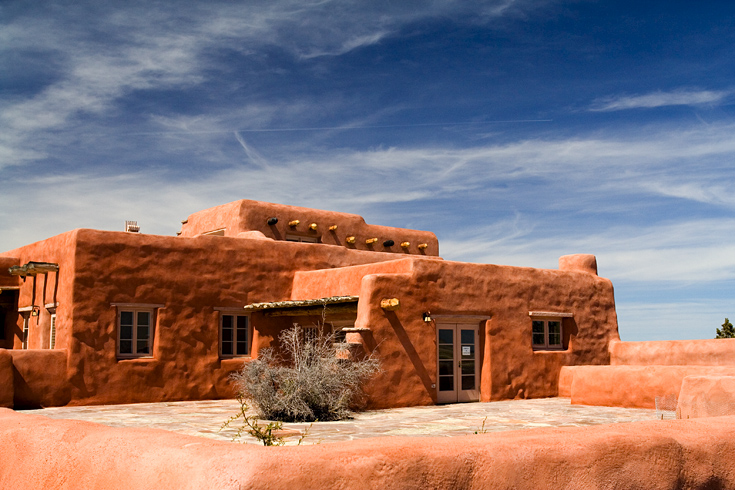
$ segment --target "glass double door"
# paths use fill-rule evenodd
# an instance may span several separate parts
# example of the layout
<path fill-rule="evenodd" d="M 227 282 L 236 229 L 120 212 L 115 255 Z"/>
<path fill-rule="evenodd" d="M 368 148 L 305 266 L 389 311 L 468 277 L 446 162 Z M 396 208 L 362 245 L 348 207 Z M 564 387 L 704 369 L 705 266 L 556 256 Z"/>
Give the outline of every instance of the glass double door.
<path fill-rule="evenodd" d="M 473 324 L 451 323 L 439 323 L 437 327 L 438 369 L 438 403 L 449 403 L 475 401 L 479 401 L 479 366 L 477 349 L 478 341 L 478 326 Z"/>

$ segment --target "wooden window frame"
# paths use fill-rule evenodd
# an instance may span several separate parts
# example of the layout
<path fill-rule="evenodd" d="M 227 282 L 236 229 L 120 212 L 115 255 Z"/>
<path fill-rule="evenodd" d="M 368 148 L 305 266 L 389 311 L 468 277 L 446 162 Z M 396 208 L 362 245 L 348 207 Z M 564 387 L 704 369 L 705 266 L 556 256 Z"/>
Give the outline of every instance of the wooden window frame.
<path fill-rule="evenodd" d="M 557 351 L 564 350 L 563 323 L 563 317 L 542 317 L 534 316 L 531 318 L 532 322 L 532 329 L 531 333 L 533 350 L 544 351 Z M 549 344 L 549 322 L 558 322 L 559 326 L 559 344 Z M 534 342 L 533 338 L 534 334 L 533 327 L 534 322 L 538 322 L 543 323 L 543 327 L 544 343 L 542 344 Z"/>
<path fill-rule="evenodd" d="M 153 358 L 153 342 L 155 334 L 157 317 L 157 308 L 146 305 L 137 306 L 119 305 L 117 309 L 116 323 L 117 331 L 116 354 L 118 359 L 126 359 L 149 358 Z M 122 314 L 129 311 L 133 316 L 131 347 L 131 353 L 122 353 L 120 347 L 122 340 L 129 340 L 127 339 L 121 339 L 122 323 Z M 138 352 L 138 313 L 148 313 L 149 317 L 149 332 L 147 342 L 147 348 L 148 352 Z"/>
<path fill-rule="evenodd" d="M 251 357 L 252 347 L 252 329 L 250 315 L 241 313 L 240 311 L 220 311 L 219 320 L 219 354 L 220 358 L 228 358 Z M 227 342 L 232 342 L 232 353 L 224 353 L 223 348 L 226 341 L 224 339 L 224 329 L 225 317 L 232 317 L 232 340 Z M 239 352 L 238 347 L 237 335 L 240 330 L 239 323 L 239 318 L 244 318 L 246 324 L 245 328 L 246 334 L 246 353 Z"/>
<path fill-rule="evenodd" d="M 49 336 L 49 349 L 55 349 L 56 337 L 56 326 L 57 316 L 55 312 L 50 315 Z"/>
<path fill-rule="evenodd" d="M 30 335 L 30 327 L 31 311 L 23 311 L 21 312 L 23 323 L 21 334 L 21 350 L 28 350 L 29 339 Z"/>

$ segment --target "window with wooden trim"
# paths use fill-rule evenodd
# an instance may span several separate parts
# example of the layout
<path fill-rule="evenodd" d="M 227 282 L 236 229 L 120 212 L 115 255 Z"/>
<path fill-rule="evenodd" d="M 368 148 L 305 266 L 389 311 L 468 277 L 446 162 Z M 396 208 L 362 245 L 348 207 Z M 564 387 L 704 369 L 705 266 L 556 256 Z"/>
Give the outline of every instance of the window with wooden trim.
<path fill-rule="evenodd" d="M 23 320 L 23 324 L 21 342 L 21 349 L 28 349 L 29 334 L 30 316 L 30 312 L 23 312 L 22 315 Z"/>
<path fill-rule="evenodd" d="M 286 241 L 306 243 L 320 243 L 320 236 L 306 236 L 291 234 L 286 234 L 285 238 Z"/>
<path fill-rule="evenodd" d="M 226 314 L 224 313 L 220 315 L 220 353 L 221 357 L 225 357 L 250 356 L 250 344 L 251 338 L 249 326 L 249 317 L 246 315 Z"/>
<path fill-rule="evenodd" d="M 49 342 L 49 346 L 50 350 L 55 348 L 56 336 L 56 314 L 52 314 L 50 318 L 50 329 Z"/>
<path fill-rule="evenodd" d="M 122 358 L 145 357 L 150 357 L 152 354 L 152 346 L 154 323 L 154 309 L 150 308 L 141 308 L 121 307 L 118 311 L 118 356 Z"/>
<path fill-rule="evenodd" d="M 543 350 L 559 350 L 563 349 L 562 340 L 562 322 L 561 318 L 551 318 L 547 319 L 535 318 L 532 321 L 532 341 L 534 349 Z"/>

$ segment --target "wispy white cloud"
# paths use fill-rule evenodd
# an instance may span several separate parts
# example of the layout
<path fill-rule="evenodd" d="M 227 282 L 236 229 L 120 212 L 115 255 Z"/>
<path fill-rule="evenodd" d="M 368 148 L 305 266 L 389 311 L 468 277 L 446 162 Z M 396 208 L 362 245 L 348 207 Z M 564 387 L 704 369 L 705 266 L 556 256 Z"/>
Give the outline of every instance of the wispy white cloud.
<path fill-rule="evenodd" d="M 380 5 L 358 1 L 310 1 L 281 0 L 238 3 L 179 2 L 176 9 L 146 2 L 127 2 L 104 8 L 81 4 L 69 9 L 55 8 L 15 17 L 0 24 L 0 57 L 24 50 L 43 53 L 55 61 L 49 68 L 49 83 L 35 92 L 0 100 L 0 145 L 3 157 L 0 167 L 21 164 L 50 155 L 50 150 L 37 139 L 39 132 L 65 130 L 80 124 L 90 115 L 102 119 L 114 115 L 118 103 L 135 91 L 185 88 L 199 85 L 210 79 L 212 68 L 223 69 L 208 53 L 226 47 L 247 56 L 262 53 L 262 49 L 279 49 L 302 61 L 318 57 L 337 56 L 378 42 L 410 23 L 435 16 L 467 16 L 473 11 L 483 11 L 488 19 L 501 15 L 509 2 L 505 0 L 488 0 L 460 10 L 453 2 L 430 2 L 419 7 L 409 2 Z M 81 23 L 81 11 L 86 12 Z"/>
<path fill-rule="evenodd" d="M 730 90 L 689 90 L 684 89 L 666 92 L 660 91 L 639 95 L 624 95 L 602 98 L 595 101 L 589 109 L 591 111 L 604 112 L 643 108 L 652 108 L 668 106 L 686 106 L 715 105 L 722 102 L 734 92 Z"/>

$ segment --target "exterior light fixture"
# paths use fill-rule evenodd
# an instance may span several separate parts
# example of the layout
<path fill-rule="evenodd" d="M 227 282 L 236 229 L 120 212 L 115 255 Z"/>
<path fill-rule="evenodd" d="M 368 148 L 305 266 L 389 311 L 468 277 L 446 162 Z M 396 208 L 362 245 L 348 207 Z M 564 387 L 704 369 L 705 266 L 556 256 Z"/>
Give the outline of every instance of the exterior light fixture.
<path fill-rule="evenodd" d="M 349 236 L 347 237 L 346 238 L 346 242 L 349 244 L 354 244 L 356 240 L 355 236 Z"/>
<path fill-rule="evenodd" d="M 289 221 L 288 225 L 291 227 L 295 227 L 301 222 L 298 220 L 291 220 L 293 221 Z"/>
<path fill-rule="evenodd" d="M 430 311 L 427 311 L 422 314 L 423 318 L 423 321 L 427 323 L 430 323 L 432 320 Z"/>
<path fill-rule="evenodd" d="M 389 240 L 384 241 L 383 244 L 384 247 L 390 247 L 394 245 L 395 243 L 394 241 L 389 239 Z"/>
<path fill-rule="evenodd" d="M 317 223 L 312 223 L 309 225 L 309 229 L 316 231 L 318 226 Z"/>
<path fill-rule="evenodd" d="M 336 225 L 332 225 L 329 227 L 329 231 L 335 231 L 337 229 L 337 225 L 335 224 Z"/>
<path fill-rule="evenodd" d="M 271 217 L 267 219 L 267 224 L 270 226 L 276 225 L 278 222 L 278 218 L 276 217 Z"/>
<path fill-rule="evenodd" d="M 418 245 L 418 248 L 421 250 L 425 250 L 428 246 L 428 244 L 424 243 L 422 243 Z"/>
<path fill-rule="evenodd" d="M 369 245 L 374 243 L 378 241 L 378 238 L 368 238 L 365 243 Z"/>
<path fill-rule="evenodd" d="M 400 246 L 405 249 L 408 249 L 410 246 L 410 242 L 408 241 L 403 241 L 405 242 L 401 242 Z"/>

